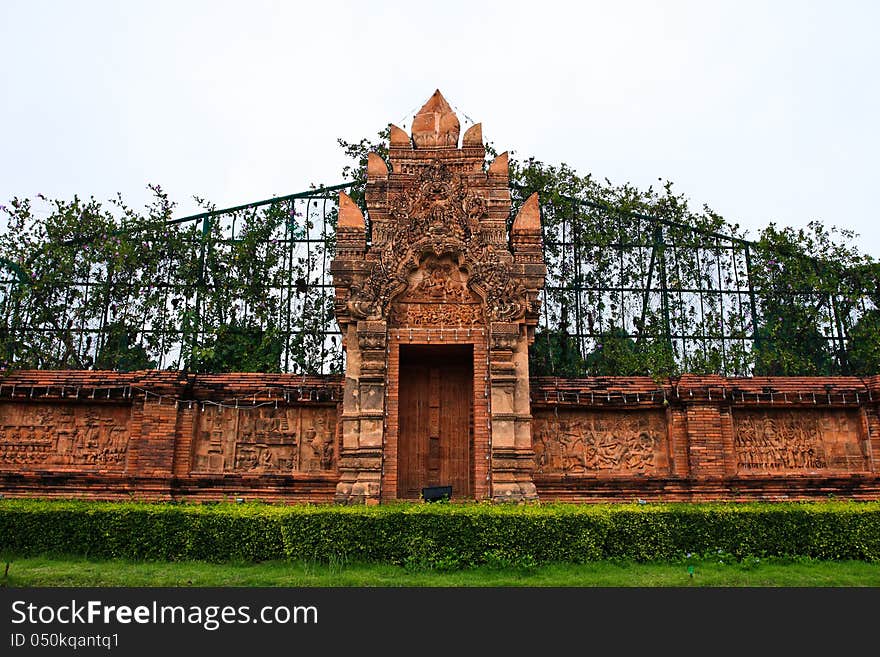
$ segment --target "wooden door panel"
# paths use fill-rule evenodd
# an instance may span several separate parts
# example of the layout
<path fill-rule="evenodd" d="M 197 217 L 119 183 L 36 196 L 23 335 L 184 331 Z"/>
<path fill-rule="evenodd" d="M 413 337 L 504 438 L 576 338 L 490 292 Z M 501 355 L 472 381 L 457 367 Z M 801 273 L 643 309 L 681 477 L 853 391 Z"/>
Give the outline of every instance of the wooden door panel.
<path fill-rule="evenodd" d="M 447 483 L 452 485 L 455 497 L 470 497 L 470 473 L 471 433 L 470 428 L 471 418 L 470 405 L 472 383 L 469 364 L 457 362 L 449 365 L 444 372 L 440 380 L 439 391 L 441 410 L 440 420 L 441 450 L 440 485 Z"/>
<path fill-rule="evenodd" d="M 406 498 L 418 497 L 422 486 L 426 485 L 421 480 L 419 473 L 427 472 L 428 458 L 428 443 L 418 438 L 427 435 L 429 422 L 428 394 L 429 368 L 423 364 L 408 362 L 405 368 L 402 362 L 399 380 L 399 480 L 398 484 L 399 496 Z"/>
<path fill-rule="evenodd" d="M 454 497 L 470 497 L 472 489 L 472 412 L 473 368 L 471 347 L 451 346 L 432 347 L 403 345 L 401 349 L 399 381 L 398 492 L 400 498 L 417 498 L 425 486 L 452 485 Z"/>

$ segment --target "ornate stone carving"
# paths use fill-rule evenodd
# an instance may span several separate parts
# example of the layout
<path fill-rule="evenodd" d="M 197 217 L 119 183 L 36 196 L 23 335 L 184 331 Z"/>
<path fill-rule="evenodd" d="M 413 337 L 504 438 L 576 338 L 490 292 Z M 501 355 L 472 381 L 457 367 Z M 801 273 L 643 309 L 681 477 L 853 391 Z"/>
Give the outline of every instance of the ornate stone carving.
<path fill-rule="evenodd" d="M 416 148 L 455 148 L 458 144 L 458 140 L 460 129 L 460 123 L 449 105 L 437 89 L 430 98 L 420 110 L 413 119 L 412 135 Z"/>
<path fill-rule="evenodd" d="M 358 334 L 358 343 L 361 349 L 370 350 L 384 349 L 387 341 L 385 333 L 364 332 Z"/>
<path fill-rule="evenodd" d="M 401 301 L 429 301 L 459 303 L 477 302 L 467 288 L 466 274 L 458 269 L 449 257 L 441 261 L 435 257 L 429 257 L 411 280 L 408 293 L 402 296 Z"/>
<path fill-rule="evenodd" d="M 475 352 L 489 345 L 486 380 L 474 381 L 472 391 L 488 385 L 486 399 L 507 392 L 512 400 L 507 411 L 493 406 L 486 424 L 470 418 L 469 437 L 479 465 L 472 467 L 475 495 L 507 500 L 535 499 L 528 403 L 528 342 L 534 338 L 539 299 L 546 272 L 541 256 L 541 232 L 537 196 L 526 203 L 507 244 L 507 228 L 510 209 L 507 156 L 500 157 L 486 170 L 481 126 L 475 125 L 466 132 L 462 149 L 457 148 L 460 125 L 453 112 L 438 90 L 413 119 L 412 140 L 401 129 L 391 126 L 388 165 L 376 155 L 368 158 L 365 197 L 372 241 L 368 245 L 361 214 L 353 210 L 349 199 L 340 195 L 339 249 L 331 265 L 336 291 L 335 310 L 347 351 L 340 476 L 336 499 L 341 502 L 376 500 L 382 491 L 395 490 L 394 483 L 383 489 L 382 482 L 389 475 L 383 466 L 383 450 L 395 440 L 385 405 L 385 385 L 396 386 L 400 361 L 395 359 L 394 343 L 406 329 L 454 329 L 443 331 L 407 331 L 408 342 L 437 344 L 473 342 Z M 364 401 L 363 385 L 376 386 L 378 405 Z M 381 326 L 382 333 L 394 327 L 387 344 L 370 326 Z M 480 470 L 488 465 L 488 478 Z M 462 336 L 456 329 L 468 329 Z"/>
<path fill-rule="evenodd" d="M 390 302 L 407 288 L 411 272 L 418 269 L 426 253 L 439 257 L 447 254 L 457 259 L 459 268 L 467 272 L 468 288 L 486 301 L 486 313 L 490 321 L 512 321 L 521 318 L 530 304 L 525 288 L 512 274 L 512 257 L 491 242 L 489 232 L 481 230 L 481 221 L 488 213 L 486 199 L 470 190 L 464 178 L 453 173 L 438 159 L 431 166 L 424 169 L 416 185 L 390 199 L 389 215 L 396 229 L 390 232 L 385 243 L 378 248 L 378 258 L 370 263 L 368 273 L 363 281 L 351 281 L 345 306 L 354 318 L 374 320 L 385 316 Z M 465 298 L 467 290 L 459 290 L 460 298 Z M 444 289 L 443 300 L 448 301 L 448 292 Z"/>
<path fill-rule="evenodd" d="M 767 473 L 791 471 L 824 470 L 860 471 L 867 469 L 866 457 L 861 444 L 858 420 L 853 412 L 845 410 L 828 411 L 809 409 L 794 411 L 780 410 L 734 411 L 735 435 L 734 442 L 737 459 L 737 467 L 740 472 L 760 472 Z"/>
<path fill-rule="evenodd" d="M 2 405 L 3 418 L 0 422 L 0 467 L 11 466 L 21 469 L 32 467 L 67 467 L 79 469 L 123 472 L 125 468 L 130 435 L 131 408 L 127 406 L 79 405 L 55 406 L 11 403 Z"/>
<path fill-rule="evenodd" d="M 513 350 L 519 338 L 518 334 L 514 333 L 493 333 L 491 337 L 492 350 Z"/>
<path fill-rule="evenodd" d="M 209 405 L 199 413 L 197 433 L 194 450 L 193 471 L 213 474 L 236 473 L 292 474 L 302 472 L 332 471 L 335 467 L 335 410 L 326 408 L 229 408 Z"/>
<path fill-rule="evenodd" d="M 391 318 L 391 325 L 398 327 L 404 326 L 419 327 L 466 327 L 481 324 L 483 320 L 480 307 L 476 305 L 411 304 L 396 304 L 392 311 Z"/>
<path fill-rule="evenodd" d="M 594 472 L 654 474 L 660 472 L 665 464 L 666 426 L 662 411 L 626 414 L 597 411 L 536 415 L 533 425 L 533 439 L 536 473 L 576 475 Z"/>
<path fill-rule="evenodd" d="M 432 254 L 423 259 L 421 266 L 410 274 L 407 283 L 407 289 L 391 303 L 390 324 L 396 327 L 442 327 L 470 326 L 484 323 L 482 306 L 478 297 L 468 289 L 468 275 L 449 254 L 439 257 Z"/>

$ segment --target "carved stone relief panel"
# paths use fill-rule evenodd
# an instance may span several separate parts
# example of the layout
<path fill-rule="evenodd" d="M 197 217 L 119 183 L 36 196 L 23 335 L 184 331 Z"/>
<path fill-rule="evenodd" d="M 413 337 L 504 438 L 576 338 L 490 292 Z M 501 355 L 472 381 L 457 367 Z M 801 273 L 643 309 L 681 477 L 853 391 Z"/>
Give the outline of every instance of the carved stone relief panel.
<path fill-rule="evenodd" d="M 532 426 L 533 445 L 535 453 L 535 474 L 555 474 L 576 475 L 590 473 L 664 474 L 668 466 L 665 412 L 657 410 L 626 412 L 584 410 L 568 411 L 540 411 L 535 414 Z"/>
<path fill-rule="evenodd" d="M 193 471 L 203 473 L 241 473 L 291 474 L 301 472 L 331 472 L 335 470 L 336 458 L 335 431 L 336 409 L 323 407 L 311 408 L 233 408 L 208 405 L 199 414 L 194 448 Z"/>
<path fill-rule="evenodd" d="M 436 256 L 431 254 L 421 262 L 420 267 L 409 275 L 406 290 L 392 303 L 390 324 L 397 327 L 410 326 L 416 327 L 467 326 L 483 323 L 483 310 L 479 299 L 468 287 L 468 275 L 450 255 Z"/>
<path fill-rule="evenodd" d="M 0 408 L 0 468 L 13 466 L 20 470 L 59 468 L 124 472 L 130 437 L 131 406 L 81 405 L 54 405 L 5 403 Z"/>
<path fill-rule="evenodd" d="M 840 410 L 799 409 L 795 410 L 734 410 L 735 444 L 738 471 L 767 473 L 782 472 L 800 472 L 812 470 L 863 471 L 868 468 L 867 459 L 860 436 L 858 411 Z"/>

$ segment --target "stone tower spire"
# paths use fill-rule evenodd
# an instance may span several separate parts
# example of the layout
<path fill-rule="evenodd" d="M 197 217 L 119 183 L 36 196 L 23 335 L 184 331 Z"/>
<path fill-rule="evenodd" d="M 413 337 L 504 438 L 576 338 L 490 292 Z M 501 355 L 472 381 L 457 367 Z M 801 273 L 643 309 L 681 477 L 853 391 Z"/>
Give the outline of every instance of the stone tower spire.
<path fill-rule="evenodd" d="M 412 137 L 416 148 L 457 148 L 460 129 L 459 120 L 441 93 L 438 88 L 430 98 L 414 117 L 412 125 Z"/>

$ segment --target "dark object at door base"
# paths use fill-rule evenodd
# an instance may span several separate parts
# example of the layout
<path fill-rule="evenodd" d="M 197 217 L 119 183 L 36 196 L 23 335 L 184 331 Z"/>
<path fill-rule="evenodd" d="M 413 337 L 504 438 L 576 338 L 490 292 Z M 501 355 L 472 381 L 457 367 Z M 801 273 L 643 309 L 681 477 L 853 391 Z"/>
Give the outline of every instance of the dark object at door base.
<path fill-rule="evenodd" d="M 433 486 L 431 487 L 426 487 L 422 488 L 422 498 L 427 502 L 431 502 L 450 499 L 452 494 L 452 486 Z"/>

